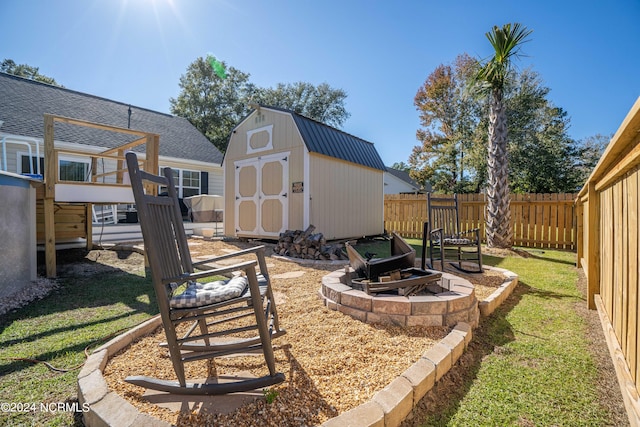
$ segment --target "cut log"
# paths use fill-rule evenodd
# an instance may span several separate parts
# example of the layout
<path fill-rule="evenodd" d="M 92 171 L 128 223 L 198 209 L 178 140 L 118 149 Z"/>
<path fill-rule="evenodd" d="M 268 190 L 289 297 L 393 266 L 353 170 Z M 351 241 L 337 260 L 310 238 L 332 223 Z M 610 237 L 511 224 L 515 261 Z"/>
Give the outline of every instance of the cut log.
<path fill-rule="evenodd" d="M 316 227 L 311 225 L 305 230 L 287 230 L 279 235 L 279 239 L 273 252 L 286 256 L 297 258 L 320 260 L 344 260 L 348 259 L 347 255 L 344 249 L 344 245 L 340 243 L 332 244 L 328 244 L 322 233 L 314 233 Z"/>

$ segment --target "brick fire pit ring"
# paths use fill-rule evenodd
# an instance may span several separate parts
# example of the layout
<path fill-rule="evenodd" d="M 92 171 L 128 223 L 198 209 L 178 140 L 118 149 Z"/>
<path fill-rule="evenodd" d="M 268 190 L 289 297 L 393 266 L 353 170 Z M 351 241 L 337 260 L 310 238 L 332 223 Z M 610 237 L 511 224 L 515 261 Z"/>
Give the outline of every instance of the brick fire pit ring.
<path fill-rule="evenodd" d="M 339 311 L 363 322 L 404 326 L 454 326 L 459 322 L 464 322 L 475 328 L 479 321 L 479 309 L 473 285 L 467 280 L 449 273 L 443 273 L 438 285 L 444 288 L 443 292 L 431 295 L 400 296 L 385 294 L 370 295 L 363 291 L 355 289 L 348 285 L 350 279 L 355 278 L 355 271 L 349 267 L 329 273 L 323 277 L 319 294 L 328 308 Z"/>

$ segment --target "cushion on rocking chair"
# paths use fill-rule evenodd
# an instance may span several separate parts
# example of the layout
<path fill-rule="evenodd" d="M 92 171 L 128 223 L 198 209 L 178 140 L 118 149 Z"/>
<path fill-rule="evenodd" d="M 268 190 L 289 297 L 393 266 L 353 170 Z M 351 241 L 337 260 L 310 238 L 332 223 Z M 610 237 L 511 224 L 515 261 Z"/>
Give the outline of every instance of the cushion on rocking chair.
<path fill-rule="evenodd" d="M 170 300 L 170 308 L 192 308 L 225 301 L 241 296 L 247 287 L 248 281 L 246 277 L 242 276 L 236 276 L 229 280 L 222 280 L 206 283 L 189 282 L 184 292 L 174 296 Z"/>
<path fill-rule="evenodd" d="M 469 245 L 473 243 L 470 239 L 450 237 L 451 238 L 444 238 L 443 241 L 445 245 Z"/>

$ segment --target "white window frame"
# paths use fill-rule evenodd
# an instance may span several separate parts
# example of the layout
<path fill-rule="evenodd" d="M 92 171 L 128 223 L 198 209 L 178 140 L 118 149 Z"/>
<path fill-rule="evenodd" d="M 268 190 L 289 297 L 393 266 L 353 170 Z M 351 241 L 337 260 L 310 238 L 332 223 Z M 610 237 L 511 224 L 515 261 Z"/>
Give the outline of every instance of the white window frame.
<path fill-rule="evenodd" d="M 91 177 L 90 172 L 91 164 L 89 160 L 83 157 L 70 155 L 60 155 L 58 159 L 58 180 L 60 180 L 60 174 L 61 170 L 60 166 L 60 162 L 64 161 L 77 163 L 85 165 L 84 180 L 79 182 L 90 182 Z M 19 174 L 31 173 L 29 170 L 25 171 L 22 168 L 22 157 L 29 157 L 29 153 L 25 151 L 16 151 L 17 160 L 16 158 L 17 165 L 16 170 L 17 168 Z M 38 159 L 44 159 L 44 155 L 40 155 Z M 36 155 L 32 155 L 31 159 L 38 157 Z M 40 170 L 40 174 L 43 174 L 43 170 Z M 32 173 L 36 173 L 36 170 Z"/>
<path fill-rule="evenodd" d="M 83 157 L 76 156 L 70 155 L 58 155 L 58 175 L 57 179 L 61 181 L 60 175 L 61 169 L 60 162 L 64 161 L 77 163 L 85 165 L 84 177 L 84 181 L 76 181 L 79 182 L 91 182 L 91 162 L 87 159 Z"/>
<path fill-rule="evenodd" d="M 17 151 L 16 154 L 16 172 L 19 174 L 27 174 L 31 173 L 36 174 L 38 173 L 37 168 L 33 172 L 29 171 L 30 170 L 24 171 L 22 168 L 22 157 L 29 157 L 29 153 L 26 151 Z M 39 157 L 37 162 L 40 162 L 40 159 L 44 160 L 44 156 L 43 155 L 37 156 L 32 154 L 30 159 L 31 163 L 33 158 Z M 44 171 L 40 170 L 40 174 L 44 173 L 42 172 Z"/>
<path fill-rule="evenodd" d="M 177 182 L 174 181 L 179 198 L 184 198 L 184 189 L 196 189 L 197 191 L 196 195 L 200 195 L 202 186 L 202 171 L 196 170 L 177 168 L 171 167 L 172 171 L 178 173 Z M 199 177 L 198 182 L 199 185 L 197 187 L 184 185 L 184 172 L 196 173 Z M 160 175 L 164 176 L 163 168 L 164 169 L 171 166 L 160 166 Z M 167 191 L 161 187 L 160 192 Z"/>

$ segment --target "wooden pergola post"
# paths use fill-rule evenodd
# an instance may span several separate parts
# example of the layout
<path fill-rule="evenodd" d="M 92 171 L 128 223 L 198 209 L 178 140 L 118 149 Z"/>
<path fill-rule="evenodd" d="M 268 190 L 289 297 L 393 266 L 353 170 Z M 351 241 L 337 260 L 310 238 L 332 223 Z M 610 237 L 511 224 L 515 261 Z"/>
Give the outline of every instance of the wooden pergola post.
<path fill-rule="evenodd" d="M 146 137 L 146 142 L 145 146 L 146 150 L 146 154 L 144 170 L 150 173 L 155 174 L 159 174 L 159 163 L 158 159 L 159 153 L 159 135 L 155 134 L 148 134 Z M 150 194 L 157 195 L 157 186 L 153 186 L 152 188 L 147 188 L 147 191 L 150 191 Z"/>
<path fill-rule="evenodd" d="M 45 113 L 44 120 L 45 131 L 44 140 L 44 156 L 45 162 L 44 177 L 45 190 L 43 203 L 44 215 L 45 253 L 46 273 L 47 277 L 52 278 L 56 277 L 57 273 L 56 268 L 56 247 L 55 226 L 54 215 L 55 185 L 57 178 L 57 161 L 54 148 L 54 116 Z"/>

